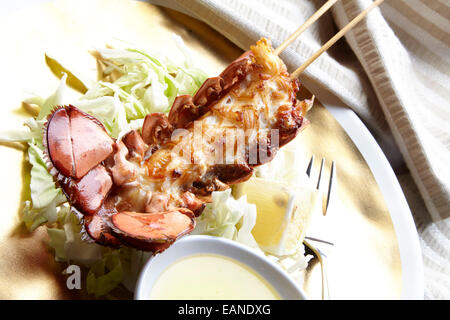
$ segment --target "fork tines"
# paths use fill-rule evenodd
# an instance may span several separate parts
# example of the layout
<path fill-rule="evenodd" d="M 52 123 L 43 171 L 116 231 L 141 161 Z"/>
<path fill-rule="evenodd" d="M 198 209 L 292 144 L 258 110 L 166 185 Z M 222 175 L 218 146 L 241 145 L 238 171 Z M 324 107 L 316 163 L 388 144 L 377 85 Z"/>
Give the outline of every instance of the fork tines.
<path fill-rule="evenodd" d="M 328 186 L 326 198 L 326 202 L 324 206 L 324 215 L 326 215 L 329 205 L 331 198 L 332 190 L 336 176 L 336 166 L 335 161 L 332 161 Z M 317 190 L 320 190 L 321 183 L 324 169 L 325 159 L 326 158 L 322 158 L 318 175 L 316 187 Z M 306 173 L 310 178 L 311 176 L 312 170 L 314 162 L 314 154 L 311 158 L 307 168 Z"/>

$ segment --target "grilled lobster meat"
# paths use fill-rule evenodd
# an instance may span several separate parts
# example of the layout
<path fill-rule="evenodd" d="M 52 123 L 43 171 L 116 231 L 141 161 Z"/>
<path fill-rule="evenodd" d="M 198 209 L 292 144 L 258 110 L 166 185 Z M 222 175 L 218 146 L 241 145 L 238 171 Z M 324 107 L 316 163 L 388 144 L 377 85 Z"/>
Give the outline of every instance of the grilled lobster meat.
<path fill-rule="evenodd" d="M 44 142 L 51 172 L 56 182 L 63 190 L 72 208 L 83 219 L 85 235 L 99 244 L 110 246 L 128 245 L 143 250 L 161 252 L 176 240 L 194 229 L 196 216 L 200 215 L 212 192 L 226 189 L 230 185 L 250 179 L 254 167 L 270 161 L 280 147 L 292 140 L 305 125 L 304 115 L 312 102 L 308 100 L 299 101 L 295 98 L 299 87 L 297 80 L 290 79 L 284 64 L 274 53 L 269 41 L 263 38 L 247 52 L 233 62 L 217 77 L 207 79 L 193 97 L 185 95 L 176 98 L 168 115 L 161 113 L 147 114 L 141 132 L 131 131 L 118 140 L 111 138 L 100 121 L 71 105 L 57 107 L 48 118 L 45 128 Z"/>

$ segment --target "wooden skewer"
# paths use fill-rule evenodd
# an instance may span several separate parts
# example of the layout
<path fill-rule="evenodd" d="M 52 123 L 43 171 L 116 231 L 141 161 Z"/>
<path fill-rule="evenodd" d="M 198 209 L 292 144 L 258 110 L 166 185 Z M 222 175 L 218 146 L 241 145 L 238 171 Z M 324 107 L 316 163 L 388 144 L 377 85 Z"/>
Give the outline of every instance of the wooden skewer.
<path fill-rule="evenodd" d="M 332 38 L 322 47 L 297 69 L 291 74 L 291 78 L 294 79 L 298 77 L 308 66 L 318 58 L 321 54 L 327 50 L 357 24 L 364 18 L 365 18 L 370 11 L 375 8 L 379 6 L 384 0 L 376 0 L 375 2 L 362 12 L 350 22 Z"/>
<path fill-rule="evenodd" d="M 283 51 L 298 37 L 309 27 L 316 21 L 335 4 L 338 0 L 329 0 L 317 11 L 302 25 L 287 39 L 278 47 L 277 47 L 274 52 L 277 56 L 278 55 Z"/>

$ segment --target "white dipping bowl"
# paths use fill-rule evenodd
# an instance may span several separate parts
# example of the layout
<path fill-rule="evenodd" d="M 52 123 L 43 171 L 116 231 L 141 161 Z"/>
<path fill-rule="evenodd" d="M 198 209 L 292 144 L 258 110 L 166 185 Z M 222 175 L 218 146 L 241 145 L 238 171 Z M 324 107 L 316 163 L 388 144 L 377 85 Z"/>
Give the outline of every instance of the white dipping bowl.
<path fill-rule="evenodd" d="M 150 296 L 153 286 L 158 279 L 162 272 L 175 262 L 185 257 L 200 254 L 215 254 L 225 256 L 236 260 L 248 266 L 265 279 L 278 293 L 282 299 L 291 300 L 302 300 L 307 298 L 302 289 L 295 283 L 285 271 L 274 262 L 244 246 L 236 242 L 227 239 L 210 236 L 198 235 L 189 235 L 177 241 L 164 252 L 150 258 L 141 271 L 138 280 L 135 292 L 135 299 L 140 300 L 148 300 Z"/>

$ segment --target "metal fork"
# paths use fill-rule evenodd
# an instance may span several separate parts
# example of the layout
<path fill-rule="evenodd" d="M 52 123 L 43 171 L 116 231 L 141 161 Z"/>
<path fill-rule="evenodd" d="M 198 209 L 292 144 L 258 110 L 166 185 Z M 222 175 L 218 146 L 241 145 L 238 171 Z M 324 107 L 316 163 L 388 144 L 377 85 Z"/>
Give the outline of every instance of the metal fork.
<path fill-rule="evenodd" d="M 326 202 L 323 209 L 323 214 L 326 215 L 331 198 L 332 190 L 334 184 L 336 179 L 336 166 L 335 161 L 332 161 L 330 172 L 329 182 L 327 191 Z M 322 158 L 319 171 L 318 176 L 316 187 L 317 190 L 320 190 L 325 160 L 325 158 Z M 310 178 L 311 176 L 312 170 L 314 162 L 315 156 L 314 158 L 314 154 L 311 158 L 307 168 L 306 173 Z"/>
<path fill-rule="evenodd" d="M 331 299 L 328 279 L 325 260 L 326 261 L 327 256 L 324 252 L 326 248 L 323 246 L 331 247 L 335 245 L 331 242 L 317 237 L 306 236 L 304 242 L 307 252 L 311 254 L 317 258 L 321 266 L 322 290 L 322 300 Z M 326 216 L 328 209 L 333 198 L 333 192 L 332 192 L 336 182 L 336 165 L 334 161 L 332 161 L 326 197 L 322 203 L 322 210 L 323 216 Z M 317 191 L 321 189 L 321 183 L 323 179 L 323 175 L 325 160 L 325 158 L 322 158 L 318 175 L 316 187 Z M 306 173 L 309 177 L 311 177 L 314 160 L 314 156 L 313 154 L 307 168 Z M 322 246 L 322 250 L 318 248 Z"/>

